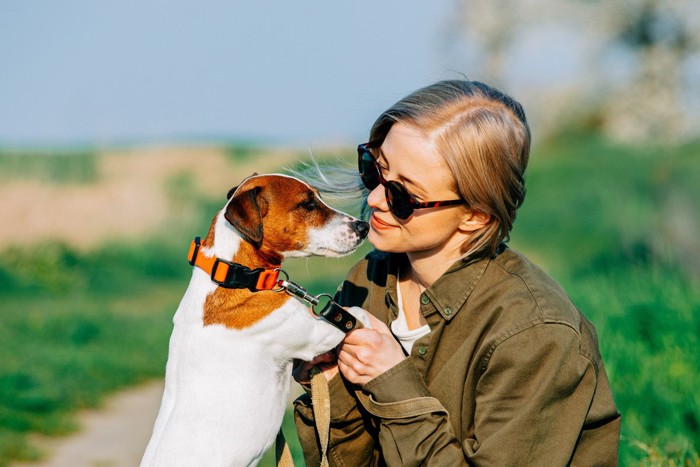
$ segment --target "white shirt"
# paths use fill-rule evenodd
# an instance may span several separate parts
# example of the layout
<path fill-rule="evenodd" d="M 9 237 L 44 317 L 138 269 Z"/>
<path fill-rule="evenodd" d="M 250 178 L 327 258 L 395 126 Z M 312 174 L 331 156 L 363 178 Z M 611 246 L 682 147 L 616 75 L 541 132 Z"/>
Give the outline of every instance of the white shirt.
<path fill-rule="evenodd" d="M 398 314 L 397 319 L 391 322 L 391 331 L 410 356 L 413 344 L 420 338 L 426 335 L 430 332 L 430 327 L 426 324 L 419 328 L 413 330 L 409 330 L 404 311 L 402 295 L 398 275 L 397 276 L 396 286 L 397 288 Z"/>

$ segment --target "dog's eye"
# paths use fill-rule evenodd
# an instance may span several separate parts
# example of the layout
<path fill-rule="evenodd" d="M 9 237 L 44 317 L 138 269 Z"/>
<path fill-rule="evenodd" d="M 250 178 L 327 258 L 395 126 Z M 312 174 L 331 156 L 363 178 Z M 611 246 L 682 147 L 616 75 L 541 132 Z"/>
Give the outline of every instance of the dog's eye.
<path fill-rule="evenodd" d="M 296 206 L 300 208 L 304 209 L 308 211 L 312 211 L 318 207 L 318 204 L 315 198 L 310 198 L 303 201 Z"/>

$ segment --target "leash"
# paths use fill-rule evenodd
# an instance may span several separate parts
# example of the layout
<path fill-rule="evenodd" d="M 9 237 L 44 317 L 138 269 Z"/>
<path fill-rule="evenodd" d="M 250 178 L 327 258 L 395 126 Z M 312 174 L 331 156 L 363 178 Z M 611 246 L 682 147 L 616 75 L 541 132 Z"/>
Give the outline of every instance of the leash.
<path fill-rule="evenodd" d="M 341 331 L 347 333 L 355 329 L 363 328 L 363 324 L 357 318 L 334 301 L 330 294 L 324 293 L 317 295 L 311 295 L 306 289 L 299 285 L 288 280 L 288 275 L 284 270 L 279 269 L 286 279 L 278 281 L 279 291 L 283 291 L 308 303 L 316 315 L 324 319 L 329 323 Z M 314 309 L 327 299 L 327 302 L 318 310 Z"/>
<path fill-rule="evenodd" d="M 281 427 L 276 437 L 275 444 L 275 453 L 276 465 L 279 467 L 294 467 L 293 459 L 290 450 L 283 433 Z"/>
<path fill-rule="evenodd" d="M 320 467 L 329 467 L 328 456 L 328 452 L 330 433 L 330 398 L 328 382 L 320 369 L 316 365 L 310 370 L 311 386 L 312 407 L 321 450 L 321 458 Z"/>
<path fill-rule="evenodd" d="M 315 314 L 323 318 L 330 324 L 345 333 L 364 327 L 361 321 L 334 301 L 329 294 L 312 295 L 302 286 L 290 281 L 286 272 L 280 270 L 286 278 L 278 282 L 279 287 L 287 293 L 304 301 L 310 305 Z M 327 451 L 329 445 L 330 431 L 330 400 L 328 382 L 320 369 L 315 365 L 310 372 L 311 393 L 314 418 L 321 448 L 321 458 L 320 467 L 329 467 Z M 327 303 L 317 312 L 315 309 L 323 299 L 328 299 Z M 283 458 L 278 458 L 278 467 L 288 467 Z"/>

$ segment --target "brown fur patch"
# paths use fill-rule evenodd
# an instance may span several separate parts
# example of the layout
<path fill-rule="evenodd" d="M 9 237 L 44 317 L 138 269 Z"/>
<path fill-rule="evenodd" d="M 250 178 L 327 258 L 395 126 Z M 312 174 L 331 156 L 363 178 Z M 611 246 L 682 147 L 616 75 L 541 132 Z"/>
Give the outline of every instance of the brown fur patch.
<path fill-rule="evenodd" d="M 229 328 L 242 329 L 249 327 L 280 307 L 288 300 L 293 298 L 285 293 L 278 293 L 270 291 L 251 292 L 246 289 L 227 289 L 219 287 L 207 297 L 204 307 L 203 321 L 204 325 L 222 324 Z"/>

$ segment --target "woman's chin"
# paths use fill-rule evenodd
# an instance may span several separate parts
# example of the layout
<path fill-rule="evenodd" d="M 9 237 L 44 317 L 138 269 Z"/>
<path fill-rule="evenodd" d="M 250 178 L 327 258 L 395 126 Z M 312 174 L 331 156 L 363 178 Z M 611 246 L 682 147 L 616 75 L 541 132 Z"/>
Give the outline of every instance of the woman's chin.
<path fill-rule="evenodd" d="M 380 251 L 387 252 L 401 252 L 402 250 L 399 242 L 394 239 L 388 238 L 390 236 L 383 232 L 377 232 L 373 229 L 371 229 L 367 237 L 367 241 L 376 249 Z"/>

